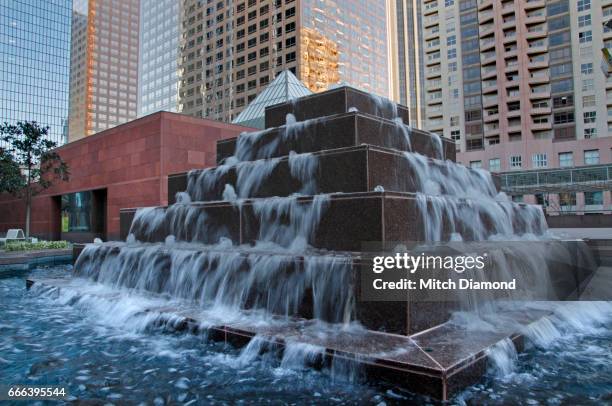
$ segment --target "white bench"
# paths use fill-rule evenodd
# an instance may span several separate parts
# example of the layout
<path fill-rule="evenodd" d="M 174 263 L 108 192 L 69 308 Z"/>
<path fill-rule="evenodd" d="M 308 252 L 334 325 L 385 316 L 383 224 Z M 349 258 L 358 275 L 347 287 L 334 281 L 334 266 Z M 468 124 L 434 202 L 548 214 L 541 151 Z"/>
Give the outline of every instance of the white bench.
<path fill-rule="evenodd" d="M 0 242 L 1 244 L 5 244 L 10 241 L 25 241 L 26 239 L 24 233 L 22 229 L 9 229 L 7 232 L 6 237 L 2 238 L 0 238 Z"/>

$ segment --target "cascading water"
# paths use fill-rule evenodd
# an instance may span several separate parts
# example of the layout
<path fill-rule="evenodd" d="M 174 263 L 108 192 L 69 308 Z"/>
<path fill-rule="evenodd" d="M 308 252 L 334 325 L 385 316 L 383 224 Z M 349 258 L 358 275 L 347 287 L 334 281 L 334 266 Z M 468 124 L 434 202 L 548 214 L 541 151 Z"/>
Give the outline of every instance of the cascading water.
<path fill-rule="evenodd" d="M 187 175 L 187 189 L 177 195 L 176 203 L 170 206 L 138 209 L 134 215 L 127 243 L 88 244 L 75 263 L 76 275 L 112 290 L 125 306 L 131 295 L 151 294 L 151 311 L 141 320 L 160 323 L 166 305 L 204 313 L 210 325 L 250 324 L 264 326 L 312 319 L 320 340 L 324 324 L 333 323 L 335 331 L 359 324 L 357 306 L 356 254 L 326 251 L 314 248 L 318 230 L 334 197 L 320 192 L 316 180 L 322 170 L 319 166 L 319 153 L 297 153 L 286 149 L 287 143 L 308 136 L 319 118 L 299 122 L 289 113 L 284 126 L 240 135 L 236 141 L 235 153 L 216 168 L 192 171 Z M 423 146 L 434 160 L 412 150 L 420 144 L 411 140 L 412 131 L 398 116 L 397 105 L 374 96 L 378 114 L 395 122 L 395 130 L 391 130 L 403 152 L 416 193 L 415 197 L 421 225 L 405 224 L 404 227 L 422 227 L 425 243 L 449 242 L 540 241 L 547 237 L 545 217 L 538 207 L 515 204 L 498 191 L 489 173 L 464 167 L 445 159 L 442 139 L 430 133 L 429 145 Z M 490 252 L 496 275 L 502 279 L 520 277 L 541 288 L 538 294 L 549 295 L 548 258 L 553 257 L 570 264 L 573 260 L 564 248 L 551 242 L 544 248 L 538 244 L 498 247 Z M 280 369 L 296 368 L 316 362 L 323 356 L 326 347 L 290 341 L 285 343 Z M 503 341 L 490 350 L 489 355 L 500 374 L 511 372 L 516 356 L 512 342 Z M 361 372 L 356 366 L 361 360 L 335 356 L 331 367 L 332 375 L 358 380 Z M 266 336 L 257 333 L 236 360 L 245 366 L 266 350 L 269 343 Z M 496 313 L 488 304 L 499 298 L 476 296 L 467 293 L 460 298 L 462 311 Z M 296 193 L 286 196 L 272 196 L 275 178 L 280 172 L 288 175 Z M 95 303 L 106 298 L 93 288 L 88 298 L 73 296 L 70 300 Z M 121 314 L 126 323 L 145 311 L 135 306 Z M 544 343 L 546 334 L 533 331 L 534 340 Z M 185 322 L 185 317 L 171 321 L 175 326 Z M 376 186 L 376 193 L 385 193 L 384 188 Z M 362 334 L 358 327 L 351 334 Z"/>

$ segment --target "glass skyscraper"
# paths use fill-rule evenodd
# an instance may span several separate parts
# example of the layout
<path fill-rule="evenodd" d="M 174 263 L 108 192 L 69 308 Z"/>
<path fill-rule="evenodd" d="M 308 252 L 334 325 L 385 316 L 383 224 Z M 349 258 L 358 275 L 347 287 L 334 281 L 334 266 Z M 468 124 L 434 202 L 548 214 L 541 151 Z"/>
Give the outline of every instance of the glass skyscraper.
<path fill-rule="evenodd" d="M 36 121 L 41 125 L 50 127 L 49 138 L 61 145 L 66 141 L 69 98 L 69 84 L 72 0 L 3 0 L 0 9 L 0 122 L 13 124 L 19 121 Z"/>
<path fill-rule="evenodd" d="M 174 0 L 140 0 L 140 24 L 138 113 L 139 117 L 162 110 L 177 111 L 178 83 L 179 79 L 178 64 L 180 45 L 180 1 Z"/>

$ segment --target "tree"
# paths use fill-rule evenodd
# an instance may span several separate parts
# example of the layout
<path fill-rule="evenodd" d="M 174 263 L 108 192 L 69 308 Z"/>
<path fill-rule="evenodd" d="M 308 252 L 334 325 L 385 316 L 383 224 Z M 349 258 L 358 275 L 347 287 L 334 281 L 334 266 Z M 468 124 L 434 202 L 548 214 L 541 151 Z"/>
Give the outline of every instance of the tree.
<path fill-rule="evenodd" d="M 30 122 L 19 122 L 15 125 L 8 124 L 0 125 L 0 131 L 1 139 L 7 144 L 3 153 L 7 160 L 3 162 L 2 173 L 3 179 L 5 175 L 4 162 L 7 166 L 7 180 L 2 182 L 8 184 L 7 191 L 25 200 L 26 213 L 25 224 L 25 234 L 29 238 L 30 230 L 32 197 L 53 185 L 56 180 L 67 181 L 69 176 L 68 166 L 54 150 L 58 144 L 47 138 L 49 127 L 40 127 L 36 121 Z"/>
<path fill-rule="evenodd" d="M 23 183 L 25 179 L 21 172 L 19 167 L 11 155 L 6 152 L 7 151 L 0 147 L 0 193 L 8 192 L 9 193 L 14 193 Z"/>

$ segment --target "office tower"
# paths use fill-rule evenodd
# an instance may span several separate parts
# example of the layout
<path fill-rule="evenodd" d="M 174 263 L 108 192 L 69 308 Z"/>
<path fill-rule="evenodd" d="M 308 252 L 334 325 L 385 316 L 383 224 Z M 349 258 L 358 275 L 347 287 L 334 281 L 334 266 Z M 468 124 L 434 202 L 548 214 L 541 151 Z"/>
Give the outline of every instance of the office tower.
<path fill-rule="evenodd" d="M 140 20 L 138 98 L 138 117 L 162 110 L 167 111 L 177 111 L 178 83 L 179 78 L 178 65 L 179 60 L 181 0 L 140 0 Z"/>
<path fill-rule="evenodd" d="M 72 15 L 73 26 L 72 33 L 70 84 L 69 140 L 73 141 L 136 118 L 137 110 L 138 80 L 139 0 L 75 0 Z"/>
<path fill-rule="evenodd" d="M 422 129 L 425 115 L 424 57 L 422 44 L 423 38 L 421 12 L 422 1 L 416 0 L 391 0 L 389 10 L 390 37 L 391 41 L 390 57 L 392 92 L 392 98 L 410 109 L 410 124 Z"/>
<path fill-rule="evenodd" d="M 422 47 L 424 52 L 425 128 L 456 140 L 458 144 L 458 160 L 469 166 L 502 173 L 502 188 L 516 199 L 583 212 L 590 210 L 610 210 L 609 169 L 605 164 L 612 162 L 612 77 L 607 77 L 607 64 L 602 64 L 602 49 L 612 50 L 612 32 L 603 23 L 612 18 L 612 3 L 588 0 L 527 0 L 427 0 L 421 2 Z M 564 168 L 555 172 L 550 168 Z"/>
<path fill-rule="evenodd" d="M 358 0 L 345 1 L 335 0 L 242 0 L 235 1 L 184 0 L 183 5 L 179 97 L 179 111 L 191 115 L 227 121 L 232 121 L 282 70 L 291 70 L 311 91 L 321 91 L 341 82 L 384 96 L 390 96 L 389 86 L 387 26 L 387 9 L 385 0 L 368 1 Z"/>
<path fill-rule="evenodd" d="M 0 122 L 14 124 L 18 121 L 36 121 L 43 126 L 50 126 L 49 138 L 59 144 L 65 143 L 65 129 L 68 113 L 71 13 L 71 1 L 48 1 L 22 0 L 20 1 L 3 1 L 0 10 Z"/>

